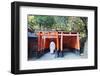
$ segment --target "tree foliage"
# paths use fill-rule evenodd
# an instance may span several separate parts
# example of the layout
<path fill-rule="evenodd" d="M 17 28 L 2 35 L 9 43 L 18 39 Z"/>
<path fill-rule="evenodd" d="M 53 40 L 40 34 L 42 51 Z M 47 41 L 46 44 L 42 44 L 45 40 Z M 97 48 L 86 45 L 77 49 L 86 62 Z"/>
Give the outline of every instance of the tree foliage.
<path fill-rule="evenodd" d="M 48 28 L 52 27 L 52 26 L 54 23 L 54 18 L 51 16 L 34 16 L 37 24 L 38 25 L 41 27 L 43 26 L 43 28 Z"/>
<path fill-rule="evenodd" d="M 82 37 L 86 37 L 87 36 L 87 32 L 88 28 L 87 30 L 87 24 L 88 18 L 87 17 L 83 17 L 71 16 L 52 16 L 38 15 L 29 15 L 28 18 L 28 26 L 32 27 L 34 30 L 50 30 L 54 29 L 59 31 L 74 32 L 79 32 L 81 36 Z"/>

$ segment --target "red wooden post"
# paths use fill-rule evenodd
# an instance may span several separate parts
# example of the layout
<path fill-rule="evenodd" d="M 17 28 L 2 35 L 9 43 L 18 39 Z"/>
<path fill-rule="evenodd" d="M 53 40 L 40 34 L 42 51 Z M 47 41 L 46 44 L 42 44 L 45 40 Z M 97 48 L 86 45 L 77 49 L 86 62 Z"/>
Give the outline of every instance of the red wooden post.
<path fill-rule="evenodd" d="M 60 46 L 62 52 L 63 49 L 63 32 L 61 32 L 61 40 L 60 41 L 61 45 Z"/>
<path fill-rule="evenodd" d="M 57 50 L 59 50 L 59 43 L 58 32 L 56 32 L 57 44 Z"/>
<path fill-rule="evenodd" d="M 79 33 L 77 33 L 77 49 L 80 50 L 80 44 Z"/>

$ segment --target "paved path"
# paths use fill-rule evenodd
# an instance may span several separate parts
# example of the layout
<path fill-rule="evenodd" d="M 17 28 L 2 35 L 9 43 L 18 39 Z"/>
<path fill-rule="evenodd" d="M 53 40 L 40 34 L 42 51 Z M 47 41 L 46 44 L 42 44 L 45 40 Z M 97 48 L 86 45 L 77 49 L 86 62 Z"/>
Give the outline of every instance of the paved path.
<path fill-rule="evenodd" d="M 57 59 L 55 60 L 66 59 L 83 59 L 88 57 L 87 50 L 88 52 L 88 41 L 86 41 L 84 48 L 84 52 L 82 56 L 81 56 L 78 54 L 74 52 L 72 52 L 65 50 L 68 51 L 64 53 L 64 57 L 56 57 L 55 54 L 52 54 L 49 52 L 45 54 L 41 57 L 38 59 L 35 60 L 52 60 Z M 35 59 L 30 59 L 33 60 Z"/>

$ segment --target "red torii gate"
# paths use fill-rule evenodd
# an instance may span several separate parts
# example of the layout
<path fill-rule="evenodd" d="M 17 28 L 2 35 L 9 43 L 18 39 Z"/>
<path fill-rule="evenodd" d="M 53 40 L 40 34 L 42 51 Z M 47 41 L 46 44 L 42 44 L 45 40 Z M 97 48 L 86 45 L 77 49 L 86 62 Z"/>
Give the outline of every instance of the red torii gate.
<path fill-rule="evenodd" d="M 80 50 L 80 40 L 79 42 L 80 38 L 79 40 L 79 34 L 77 33 L 70 33 L 72 32 L 68 33 L 64 33 L 63 31 L 59 32 L 55 31 L 45 31 L 47 32 L 43 31 L 41 31 L 37 33 L 38 39 L 38 51 L 41 51 L 45 49 L 46 47 L 46 41 L 47 43 L 46 39 L 49 38 L 47 39 L 54 38 L 56 39 L 56 46 L 57 50 L 61 49 L 59 50 L 63 51 L 63 41 L 64 37 L 77 37 L 75 38 L 77 39 L 73 38 L 72 42 L 73 41 L 74 42 L 68 45 L 72 45 L 73 47 L 74 48 Z M 49 45 L 48 43 L 48 47 L 49 49 Z M 59 39 L 60 36 L 60 41 Z M 66 42 L 68 42 L 67 40 Z M 74 45 L 73 46 L 73 44 L 74 44 Z"/>

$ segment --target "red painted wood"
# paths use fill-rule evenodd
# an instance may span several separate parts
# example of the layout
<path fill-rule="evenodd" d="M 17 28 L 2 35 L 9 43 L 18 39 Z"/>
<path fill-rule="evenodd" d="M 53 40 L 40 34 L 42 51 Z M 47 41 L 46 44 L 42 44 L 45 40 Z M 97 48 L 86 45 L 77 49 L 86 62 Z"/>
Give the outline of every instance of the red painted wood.
<path fill-rule="evenodd" d="M 80 42 L 79 39 L 80 41 L 79 36 L 77 40 L 77 36 L 63 36 L 63 48 L 72 48 L 79 49 L 80 47 Z M 44 44 L 44 39 L 42 37 L 43 33 L 41 32 L 40 32 L 36 35 L 38 35 L 38 50 L 46 49 L 49 48 L 49 43 L 50 45 L 51 38 L 46 38 L 45 41 L 45 47 Z M 57 39 L 56 38 L 52 38 L 52 39 L 55 43 L 56 44 L 56 48 L 59 48 L 59 50 L 61 45 L 60 42 L 60 37 L 59 35 L 58 42 L 58 46 L 57 43 Z M 70 34 L 78 34 L 74 32 L 73 32 Z M 64 32 L 64 34 L 68 34 L 68 32 Z M 55 35 L 56 36 L 57 36 L 56 32 Z M 47 36 L 49 36 L 48 33 Z M 49 32 L 49 34 L 50 34 L 50 33 Z"/>

